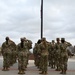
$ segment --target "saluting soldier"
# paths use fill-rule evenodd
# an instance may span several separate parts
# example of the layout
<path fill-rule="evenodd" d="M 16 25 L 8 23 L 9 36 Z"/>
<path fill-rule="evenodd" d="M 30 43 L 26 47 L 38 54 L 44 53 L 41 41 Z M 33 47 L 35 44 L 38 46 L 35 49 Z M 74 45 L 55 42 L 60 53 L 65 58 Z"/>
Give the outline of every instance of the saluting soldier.
<path fill-rule="evenodd" d="M 47 74 L 48 62 L 48 53 L 49 55 L 48 50 L 48 44 L 46 40 L 46 38 L 42 38 L 42 41 L 40 45 L 41 53 L 41 57 L 42 65 L 41 63 L 42 67 L 41 71 L 43 71 L 39 74 Z"/>
<path fill-rule="evenodd" d="M 26 64 L 26 60 L 27 54 L 25 50 L 26 50 L 26 46 L 24 44 L 24 38 L 21 38 L 21 42 L 18 44 L 17 49 L 17 53 L 18 57 L 17 55 L 18 61 L 18 70 L 19 70 L 18 74 L 25 74 L 25 72 L 26 66 L 25 68 Z"/>
<path fill-rule="evenodd" d="M 1 47 L 1 52 L 3 56 L 3 69 L 2 69 L 3 71 L 8 71 L 11 65 L 10 64 L 11 64 L 11 61 L 13 61 L 11 60 L 12 51 L 13 49 L 15 50 L 15 46 L 14 45 L 16 44 L 12 40 L 9 39 L 9 37 L 7 37 L 5 38 L 6 41 L 2 44 L 2 47 Z M 14 46 L 14 47 L 13 47 Z"/>
<path fill-rule="evenodd" d="M 61 38 L 61 43 L 60 48 L 61 52 L 59 53 L 61 53 L 60 58 L 61 56 L 61 63 L 60 61 L 61 67 L 60 65 L 61 69 L 61 73 L 59 74 L 66 74 L 67 68 L 68 56 L 68 52 L 66 48 L 67 48 L 67 45 L 65 41 L 65 38 Z"/>

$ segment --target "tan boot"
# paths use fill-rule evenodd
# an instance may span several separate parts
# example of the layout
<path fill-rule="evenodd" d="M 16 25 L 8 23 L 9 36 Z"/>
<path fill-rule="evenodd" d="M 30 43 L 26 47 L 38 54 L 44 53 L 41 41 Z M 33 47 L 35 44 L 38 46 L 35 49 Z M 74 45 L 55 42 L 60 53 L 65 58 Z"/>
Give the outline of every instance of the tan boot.
<path fill-rule="evenodd" d="M 6 71 L 5 67 L 3 67 L 2 71 Z"/>
<path fill-rule="evenodd" d="M 61 74 L 63 74 L 64 73 L 63 69 L 60 73 Z"/>
<path fill-rule="evenodd" d="M 6 71 L 9 71 L 9 69 L 10 68 L 6 67 Z"/>
<path fill-rule="evenodd" d="M 22 70 L 22 74 L 25 74 L 24 70 Z"/>
<path fill-rule="evenodd" d="M 20 74 L 20 71 L 17 73 Z"/>
<path fill-rule="evenodd" d="M 48 74 L 46 70 L 44 73 L 44 74 Z"/>
<path fill-rule="evenodd" d="M 44 74 L 44 71 L 40 72 L 42 73 L 38 73 L 40 74 Z"/>
<path fill-rule="evenodd" d="M 66 74 L 66 70 L 64 70 L 63 74 Z"/>
<path fill-rule="evenodd" d="M 21 74 L 21 70 L 19 70 L 18 74 Z"/>
<path fill-rule="evenodd" d="M 20 74 L 23 74 L 23 71 L 21 69 Z"/>

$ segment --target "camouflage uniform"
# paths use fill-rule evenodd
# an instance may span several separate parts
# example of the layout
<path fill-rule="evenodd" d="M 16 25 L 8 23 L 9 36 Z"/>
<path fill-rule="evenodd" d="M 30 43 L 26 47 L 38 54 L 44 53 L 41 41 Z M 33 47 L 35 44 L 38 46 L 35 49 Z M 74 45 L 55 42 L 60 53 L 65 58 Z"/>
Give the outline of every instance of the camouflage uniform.
<path fill-rule="evenodd" d="M 6 41 L 3 43 L 1 49 L 2 47 L 1 52 L 3 56 L 3 71 L 8 70 L 10 70 L 8 68 L 10 67 L 11 59 L 12 49 L 13 45 L 13 41 L 10 40 L 9 37 L 6 37 Z M 13 49 L 14 49 L 14 48 L 13 47 Z"/>
<path fill-rule="evenodd" d="M 41 68 L 42 72 L 39 74 L 45 74 L 43 73 L 47 74 L 47 70 L 48 62 L 48 45 L 45 38 L 42 38 L 42 41 L 40 45 L 41 52 L 41 56 L 42 66 L 42 70 Z"/>
<path fill-rule="evenodd" d="M 10 60 L 10 66 L 12 66 L 16 61 L 16 44 L 12 41 L 11 53 Z M 12 60 L 11 61 L 11 59 L 12 59 Z"/>
<path fill-rule="evenodd" d="M 39 55 L 41 54 L 40 50 L 41 52 L 40 47 L 41 40 L 37 40 L 39 41 L 35 44 L 33 51 L 35 59 L 35 64 L 40 70 L 41 65 L 40 67 L 41 63 L 40 64 L 41 59 L 40 61 L 41 56 Z"/>
<path fill-rule="evenodd" d="M 26 66 L 25 68 L 26 64 L 26 56 L 27 58 L 26 47 L 24 41 L 23 37 L 22 39 L 21 37 L 21 43 L 19 43 L 17 47 L 17 51 L 18 55 L 17 53 L 18 57 L 17 55 L 18 61 L 18 70 L 19 70 L 18 74 L 25 74 L 25 71 L 24 73 Z"/>
<path fill-rule="evenodd" d="M 55 56 L 56 56 L 55 60 L 56 62 L 55 61 L 56 67 L 56 71 L 60 71 L 60 53 L 61 49 L 60 51 L 60 46 L 61 42 L 60 44 L 60 39 L 58 38 L 56 39 L 57 43 L 55 43 L 55 49 L 56 51 Z"/>
<path fill-rule="evenodd" d="M 26 60 L 26 66 L 25 66 L 26 68 L 28 63 L 29 57 L 30 53 L 29 55 L 30 51 L 29 51 L 32 47 L 32 41 L 27 39 L 24 37 L 24 45 L 26 49 L 25 51 L 27 55 Z"/>
<path fill-rule="evenodd" d="M 51 66 L 51 42 L 49 42 L 48 45 L 48 54 L 49 52 L 48 58 L 49 66 Z"/>
<path fill-rule="evenodd" d="M 55 48 L 55 44 L 54 40 L 52 40 L 51 47 L 51 68 L 55 68 L 55 55 L 56 51 Z"/>
<path fill-rule="evenodd" d="M 35 43 L 35 45 L 33 49 L 34 59 L 35 62 L 34 63 L 37 67 L 37 43 Z"/>
<path fill-rule="evenodd" d="M 61 69 L 61 74 L 65 74 L 67 69 L 68 56 L 68 53 L 66 49 L 67 47 L 67 45 L 64 38 L 61 38 L 61 43 L 60 47 L 61 53 L 60 55 L 61 59 L 61 63 L 60 61 L 61 67 L 60 65 Z"/>

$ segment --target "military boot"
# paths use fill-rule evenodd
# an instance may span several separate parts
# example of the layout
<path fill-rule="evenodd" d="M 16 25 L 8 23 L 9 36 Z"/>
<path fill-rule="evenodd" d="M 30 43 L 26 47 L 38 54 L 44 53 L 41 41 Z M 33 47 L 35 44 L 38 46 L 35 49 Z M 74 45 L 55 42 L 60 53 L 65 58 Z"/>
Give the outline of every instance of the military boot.
<path fill-rule="evenodd" d="M 2 71 L 6 71 L 6 69 L 7 68 L 3 67 Z"/>
<path fill-rule="evenodd" d="M 40 72 L 42 73 L 38 73 L 40 74 L 44 74 L 44 71 Z"/>
<path fill-rule="evenodd" d="M 66 70 L 64 70 L 63 74 L 66 74 Z"/>
<path fill-rule="evenodd" d="M 61 74 L 63 74 L 64 73 L 63 69 L 60 73 Z"/>
<path fill-rule="evenodd" d="M 41 71 L 41 69 L 38 70 Z"/>
<path fill-rule="evenodd" d="M 59 68 L 55 69 L 55 71 L 60 71 L 57 69 Z"/>
<path fill-rule="evenodd" d="M 57 65 L 55 71 L 58 71 L 58 67 Z"/>
<path fill-rule="evenodd" d="M 23 69 L 21 74 L 25 74 L 24 70 Z"/>
<path fill-rule="evenodd" d="M 44 73 L 44 74 L 48 74 L 46 70 Z"/>
<path fill-rule="evenodd" d="M 21 74 L 22 73 L 20 69 L 18 73 L 19 74 Z"/>
<path fill-rule="evenodd" d="M 10 68 L 6 67 L 6 71 L 9 71 L 9 69 Z"/>

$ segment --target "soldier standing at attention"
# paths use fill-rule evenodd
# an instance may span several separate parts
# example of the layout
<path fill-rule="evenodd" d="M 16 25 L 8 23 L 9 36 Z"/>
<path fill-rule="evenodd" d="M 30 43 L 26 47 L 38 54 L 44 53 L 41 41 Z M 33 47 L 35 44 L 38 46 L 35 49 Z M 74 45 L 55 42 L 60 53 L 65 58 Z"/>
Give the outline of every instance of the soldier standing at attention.
<path fill-rule="evenodd" d="M 49 68 L 51 65 L 51 42 L 49 42 L 48 45 L 48 51 L 49 53 L 48 58 Z"/>
<path fill-rule="evenodd" d="M 56 51 L 55 56 L 55 60 L 56 62 L 55 61 L 56 67 L 56 71 L 60 71 L 60 43 L 61 45 L 60 40 L 59 38 L 56 38 L 57 43 L 56 41 L 55 45 L 55 49 Z"/>
<path fill-rule="evenodd" d="M 55 52 L 56 54 L 55 47 L 55 42 L 56 41 L 52 40 L 51 45 L 51 68 L 55 68 Z"/>

